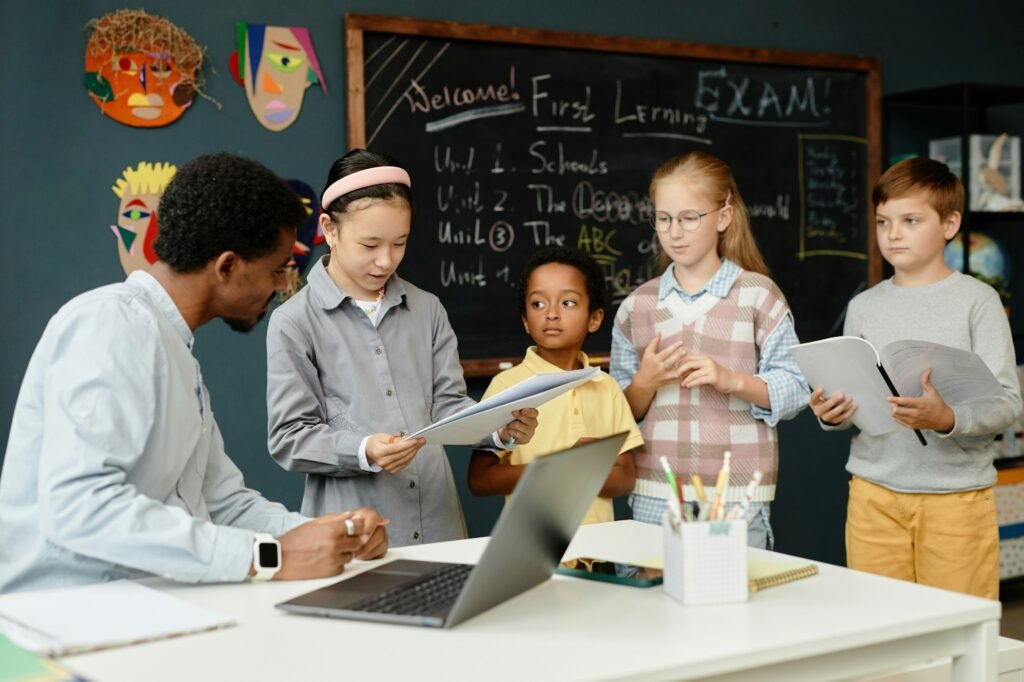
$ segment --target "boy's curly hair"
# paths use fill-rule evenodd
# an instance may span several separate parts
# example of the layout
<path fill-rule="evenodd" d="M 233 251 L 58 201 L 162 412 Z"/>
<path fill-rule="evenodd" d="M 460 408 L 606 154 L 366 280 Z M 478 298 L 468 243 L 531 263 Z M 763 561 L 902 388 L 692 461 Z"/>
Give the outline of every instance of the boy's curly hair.
<path fill-rule="evenodd" d="M 284 181 L 258 162 L 228 153 L 218 153 L 200 156 L 179 169 L 165 191 L 159 203 L 160 230 L 153 247 L 158 257 L 175 271 L 183 273 L 197 271 L 225 251 L 233 251 L 246 260 L 254 260 L 272 253 L 279 243 L 281 229 L 296 229 L 306 218 L 306 212 L 299 198 Z"/>
<path fill-rule="evenodd" d="M 605 277 L 600 265 L 588 254 L 581 250 L 567 247 L 548 247 L 536 251 L 527 262 L 522 271 L 517 289 L 518 302 L 521 315 L 525 316 L 527 308 L 527 289 L 530 277 L 537 268 L 550 263 L 558 263 L 567 265 L 576 269 L 583 275 L 586 285 L 588 300 L 588 313 L 607 308 L 607 290 Z"/>

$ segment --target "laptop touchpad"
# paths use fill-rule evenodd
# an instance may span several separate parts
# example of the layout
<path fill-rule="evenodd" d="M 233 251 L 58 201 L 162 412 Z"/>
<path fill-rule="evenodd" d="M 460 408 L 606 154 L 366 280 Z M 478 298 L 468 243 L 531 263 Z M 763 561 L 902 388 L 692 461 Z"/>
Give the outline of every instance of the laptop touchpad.
<path fill-rule="evenodd" d="M 397 560 L 383 565 L 369 571 L 326 587 L 295 599 L 291 603 L 299 605 L 312 605 L 330 608 L 344 608 L 365 598 L 392 590 L 404 584 L 418 579 L 431 570 L 446 565 L 441 563 L 404 560 Z"/>

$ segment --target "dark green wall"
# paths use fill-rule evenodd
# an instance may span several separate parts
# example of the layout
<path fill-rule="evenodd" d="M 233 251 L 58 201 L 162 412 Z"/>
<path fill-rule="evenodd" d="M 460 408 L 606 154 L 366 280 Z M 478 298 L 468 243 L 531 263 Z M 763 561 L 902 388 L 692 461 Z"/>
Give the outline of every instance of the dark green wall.
<path fill-rule="evenodd" d="M 96 0 L 58 3 L 5 0 L 0 6 L 5 101 L 0 127 L 0 218 L 6 245 L 2 253 L 0 314 L 5 323 L 0 361 L 0 439 L 5 443 L 19 385 L 30 354 L 49 317 L 72 295 L 123 277 L 108 226 L 115 220 L 117 201 L 109 189 L 124 167 L 142 160 L 182 163 L 205 151 L 226 150 L 253 156 L 287 178 L 299 178 L 319 188 L 330 162 L 345 151 L 342 15 L 347 11 L 772 48 L 873 55 L 882 58 L 884 90 L 899 91 L 965 80 L 1024 84 L 1019 48 L 1024 4 L 986 0 L 968 4 L 953 0 L 926 2 L 766 2 L 759 0 L 702 3 L 662 0 L 643 3 L 531 0 L 502 3 L 441 0 L 431 3 L 391 0 L 219 3 L 195 0 L 148 3 L 145 10 L 170 17 L 208 48 L 210 72 L 206 91 L 221 107 L 200 99 L 180 121 L 158 130 L 133 129 L 104 118 L 83 90 L 83 57 L 88 20 L 126 5 Z M 284 473 L 265 453 L 265 323 L 248 336 L 236 335 L 218 321 L 198 331 L 196 349 L 228 447 L 254 487 L 294 508 L 300 503 L 301 477 Z M 781 427 L 781 478 L 774 515 L 779 550 L 841 562 L 847 437 L 821 433 L 807 414 Z M 257 124 L 226 66 L 236 19 L 310 28 L 330 93 L 309 89 L 299 121 L 282 133 L 270 133 Z M 487 533 L 501 505 L 497 500 L 463 500 L 472 532 Z M 451 456 L 460 484 L 464 481 L 467 452 L 455 449 Z M 479 396 L 484 384 L 473 381 L 471 392 Z"/>

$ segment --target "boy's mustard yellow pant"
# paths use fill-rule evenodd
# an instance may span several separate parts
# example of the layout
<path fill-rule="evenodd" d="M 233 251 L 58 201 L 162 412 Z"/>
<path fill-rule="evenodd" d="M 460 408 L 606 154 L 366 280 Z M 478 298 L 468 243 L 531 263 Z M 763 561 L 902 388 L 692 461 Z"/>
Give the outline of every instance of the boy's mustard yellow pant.
<path fill-rule="evenodd" d="M 854 476 L 850 483 L 846 536 L 847 563 L 850 568 L 995 600 L 999 590 L 999 541 L 993 488 L 937 494 L 899 493 Z"/>

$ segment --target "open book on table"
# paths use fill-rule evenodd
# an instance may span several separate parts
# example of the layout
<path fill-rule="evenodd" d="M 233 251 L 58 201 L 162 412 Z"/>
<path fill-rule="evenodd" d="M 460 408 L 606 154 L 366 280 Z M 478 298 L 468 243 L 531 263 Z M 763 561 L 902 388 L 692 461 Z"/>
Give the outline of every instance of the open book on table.
<path fill-rule="evenodd" d="M 457 445 L 474 445 L 514 419 L 511 412 L 523 408 L 536 408 L 555 397 L 592 379 L 601 372 L 596 366 L 584 369 L 535 375 L 522 382 L 413 433 L 407 438 L 424 437 L 428 444 Z"/>
<path fill-rule="evenodd" d="M 921 396 L 921 375 L 927 369 L 932 369 L 931 382 L 947 404 L 951 405 L 982 397 L 999 396 L 1003 390 L 998 381 L 979 356 L 972 352 L 924 341 L 904 340 L 891 342 L 879 351 L 868 341 L 859 337 L 842 336 L 796 345 L 791 348 L 796 361 L 812 388 L 824 387 L 826 396 L 841 392 L 851 396 L 858 407 L 851 420 L 861 431 L 870 435 L 880 435 L 902 427 L 892 419 L 887 396 Z"/>
<path fill-rule="evenodd" d="M 110 582 L 15 593 L 0 596 L 0 633 L 22 648 L 38 654 L 61 656 L 134 644 L 223 628 L 235 624 L 231 618 L 129 580 L 119 580 Z"/>

